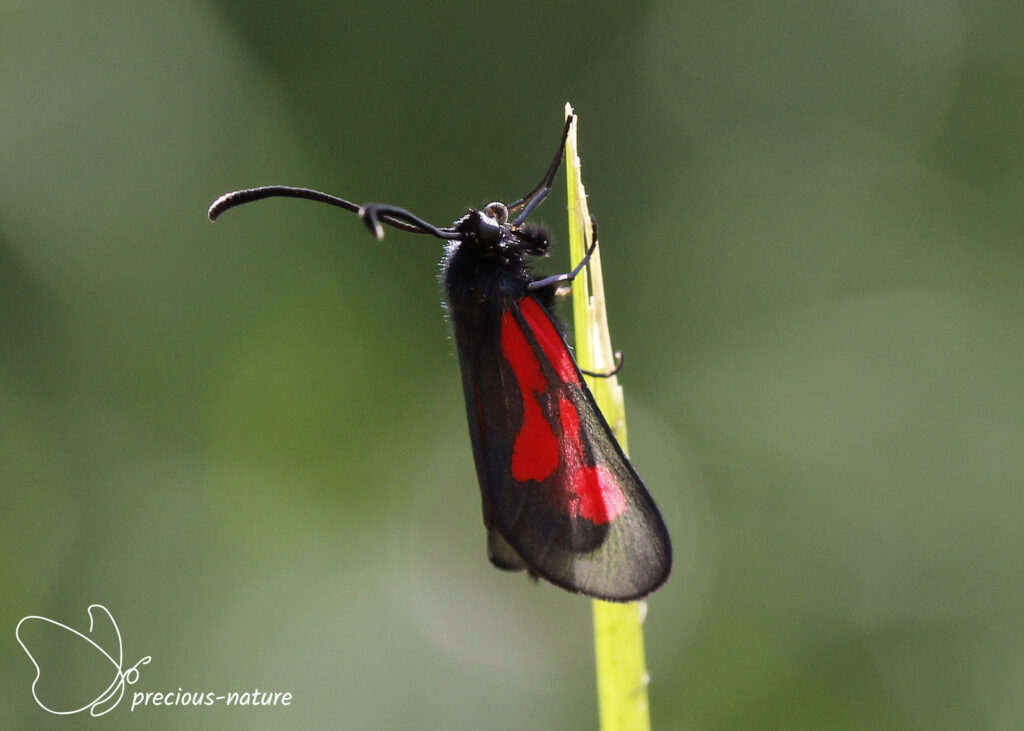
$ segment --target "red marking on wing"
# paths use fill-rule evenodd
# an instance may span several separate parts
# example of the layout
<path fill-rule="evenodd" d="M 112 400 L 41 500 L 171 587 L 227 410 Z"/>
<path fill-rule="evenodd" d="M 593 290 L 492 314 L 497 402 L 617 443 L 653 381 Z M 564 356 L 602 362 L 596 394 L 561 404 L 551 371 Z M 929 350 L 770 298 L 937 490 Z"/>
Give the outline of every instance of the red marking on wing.
<path fill-rule="evenodd" d="M 543 481 L 557 469 L 560 459 L 558 440 L 544 416 L 534 393 L 545 393 L 548 385 L 538 360 L 523 332 L 510 311 L 505 311 L 501 324 L 501 348 L 504 356 L 512 368 L 522 394 L 523 412 L 523 424 L 514 442 L 511 467 L 513 477 L 518 481 L 534 480 Z"/>
<path fill-rule="evenodd" d="M 571 490 L 579 500 L 570 504 L 570 515 L 583 517 L 598 525 L 606 524 L 626 510 L 626 499 L 613 474 L 602 465 L 590 466 L 583 463 L 584 454 L 578 413 L 574 404 L 563 395 L 559 400 L 559 411 L 566 451 L 566 463 Z"/>
<path fill-rule="evenodd" d="M 532 297 L 527 296 L 520 300 L 520 307 L 524 318 L 538 342 L 544 354 L 550 362 L 558 375 L 564 382 L 579 385 L 580 381 L 572 357 L 547 313 L 543 309 Z"/>
<path fill-rule="evenodd" d="M 501 348 L 514 373 L 522 395 L 523 409 L 523 424 L 514 442 L 511 468 L 513 477 L 521 482 L 531 479 L 541 482 L 555 472 L 564 452 L 569 502 L 563 506 L 571 517 L 581 517 L 599 525 L 607 524 L 626 510 L 626 499 L 612 472 L 600 464 L 593 466 L 586 464 L 579 415 L 575 405 L 565 394 L 558 398 L 558 407 L 562 443 L 554 433 L 534 395 L 547 392 L 549 386 L 537 356 L 511 311 L 505 311 L 501 324 Z M 582 386 L 571 355 L 548 315 L 532 297 L 524 297 L 520 302 L 521 312 L 530 331 L 557 375 L 566 384 Z"/>

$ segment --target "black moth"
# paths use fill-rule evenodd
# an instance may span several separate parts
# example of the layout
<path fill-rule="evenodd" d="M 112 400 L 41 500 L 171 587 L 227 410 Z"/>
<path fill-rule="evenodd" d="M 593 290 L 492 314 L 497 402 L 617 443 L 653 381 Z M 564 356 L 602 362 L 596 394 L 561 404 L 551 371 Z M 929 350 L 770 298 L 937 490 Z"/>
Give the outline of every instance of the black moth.
<path fill-rule="evenodd" d="M 573 281 L 596 247 L 596 234 L 583 261 L 570 273 L 540 278 L 531 273 L 527 257 L 547 255 L 548 237 L 543 228 L 523 223 L 549 193 L 574 116 L 564 127 L 558 150 L 542 181 L 527 195 L 508 205 L 496 201 L 479 210 L 471 209 L 449 227 L 439 228 L 403 209 L 385 204 L 359 205 L 312 189 L 272 186 L 237 191 L 218 198 L 209 209 L 210 220 L 237 205 L 269 197 L 294 197 L 323 202 L 357 213 L 378 239 L 383 237 L 385 225 L 407 232 L 432 235 L 447 242 L 442 276 L 461 369 L 471 441 L 481 490 L 490 561 L 500 569 L 527 571 L 565 589 L 603 600 L 632 601 L 650 594 L 664 583 L 671 571 L 671 547 L 667 529 L 654 502 L 612 434 L 565 343 L 553 314 L 557 287 Z"/>

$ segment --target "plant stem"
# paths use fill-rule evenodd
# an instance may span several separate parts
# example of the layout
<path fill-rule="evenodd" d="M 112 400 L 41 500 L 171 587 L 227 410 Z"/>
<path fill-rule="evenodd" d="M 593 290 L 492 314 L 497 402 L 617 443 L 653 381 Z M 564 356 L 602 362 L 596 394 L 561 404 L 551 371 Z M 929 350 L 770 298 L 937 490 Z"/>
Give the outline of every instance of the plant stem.
<path fill-rule="evenodd" d="M 650 725 L 642 626 L 645 605 L 640 602 L 621 604 L 593 600 L 593 610 L 599 716 L 602 731 L 648 730 Z M 580 368 L 600 373 L 614 370 L 614 357 L 608 329 L 599 247 L 592 255 L 585 272 L 574 280 L 572 288 L 576 359 Z M 565 151 L 567 179 L 571 268 L 581 261 L 593 234 L 585 191 L 582 184 L 577 145 L 578 118 L 570 128 Z M 624 451 L 628 454 L 623 392 L 615 376 L 597 379 L 584 376 L 596 401 Z M 566 103 L 566 118 L 573 114 L 571 106 Z"/>

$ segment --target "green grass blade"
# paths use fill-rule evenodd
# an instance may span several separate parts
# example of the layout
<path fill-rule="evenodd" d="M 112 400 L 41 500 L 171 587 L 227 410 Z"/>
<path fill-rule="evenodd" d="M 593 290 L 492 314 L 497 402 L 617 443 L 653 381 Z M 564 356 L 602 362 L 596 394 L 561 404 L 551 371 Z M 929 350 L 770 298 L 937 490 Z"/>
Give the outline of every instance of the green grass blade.
<path fill-rule="evenodd" d="M 618 604 L 594 600 L 593 610 L 598 699 L 602 731 L 633 731 L 650 729 L 650 724 L 642 626 L 644 610 L 641 602 Z M 599 247 L 593 254 L 586 270 L 573 281 L 572 288 L 576 359 L 582 369 L 598 372 L 608 372 L 614 369 L 614 356 L 608 331 Z M 570 255 L 572 268 L 582 259 L 592 235 L 589 210 L 581 178 L 577 144 L 578 119 L 571 127 L 565 150 L 568 198 Z M 585 377 L 598 405 L 614 432 L 624 451 L 628 452 L 623 394 L 615 376 L 598 379 Z M 572 107 L 566 104 L 566 116 L 572 115 Z"/>

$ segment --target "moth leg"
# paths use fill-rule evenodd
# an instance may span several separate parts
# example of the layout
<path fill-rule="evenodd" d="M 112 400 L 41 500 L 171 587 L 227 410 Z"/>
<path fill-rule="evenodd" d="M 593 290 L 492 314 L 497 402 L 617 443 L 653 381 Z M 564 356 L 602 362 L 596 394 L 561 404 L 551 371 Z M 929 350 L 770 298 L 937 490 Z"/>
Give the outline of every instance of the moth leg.
<path fill-rule="evenodd" d="M 621 371 L 624 361 L 622 351 L 617 350 L 615 353 L 615 366 L 611 371 L 600 373 L 582 369 L 580 369 L 581 373 L 596 378 L 608 378 L 615 375 Z"/>
<path fill-rule="evenodd" d="M 592 224 L 593 236 L 592 241 L 585 255 L 577 265 L 571 272 L 554 275 L 528 283 L 528 289 L 533 290 L 558 284 L 572 282 L 575 277 L 579 274 L 589 261 L 598 244 L 598 229 L 596 220 L 592 214 L 590 218 Z"/>

